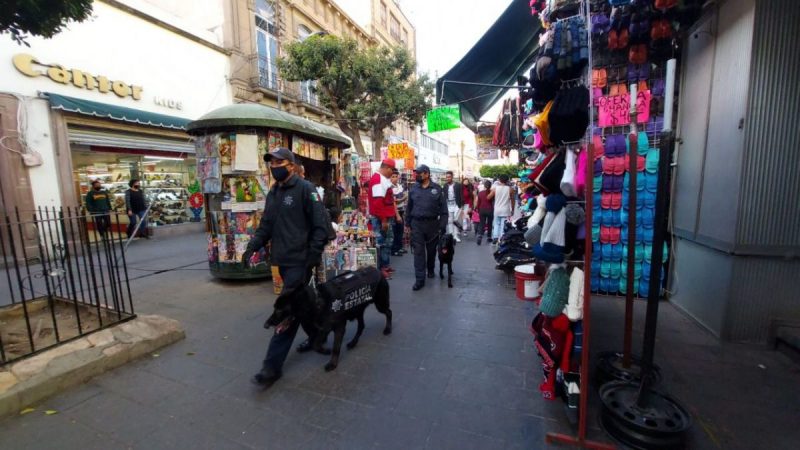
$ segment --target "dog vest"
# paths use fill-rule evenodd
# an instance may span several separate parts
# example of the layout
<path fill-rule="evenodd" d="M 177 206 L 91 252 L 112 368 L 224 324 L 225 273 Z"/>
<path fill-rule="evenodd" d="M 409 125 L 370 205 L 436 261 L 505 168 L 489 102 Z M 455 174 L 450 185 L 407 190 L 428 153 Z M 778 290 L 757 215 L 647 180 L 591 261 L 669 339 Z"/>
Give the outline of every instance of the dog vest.
<path fill-rule="evenodd" d="M 318 287 L 319 294 L 325 301 L 332 319 L 336 319 L 337 315 L 346 313 L 361 305 L 367 304 L 373 301 L 376 290 L 382 276 L 379 270 L 373 267 L 367 267 L 358 270 L 345 272 L 339 275 Z"/>

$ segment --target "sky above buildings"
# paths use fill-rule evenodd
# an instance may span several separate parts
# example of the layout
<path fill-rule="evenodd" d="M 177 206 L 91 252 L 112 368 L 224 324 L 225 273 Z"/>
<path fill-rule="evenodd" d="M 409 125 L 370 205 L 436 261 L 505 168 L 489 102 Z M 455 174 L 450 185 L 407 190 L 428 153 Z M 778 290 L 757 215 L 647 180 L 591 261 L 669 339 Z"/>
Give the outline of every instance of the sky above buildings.
<path fill-rule="evenodd" d="M 417 56 L 419 71 L 428 73 L 432 79 L 443 75 L 465 55 L 483 35 L 509 5 L 512 0 L 399 0 L 402 9 L 409 17 L 416 29 Z M 497 108 L 493 108 L 483 117 L 492 121 L 497 114 Z"/>

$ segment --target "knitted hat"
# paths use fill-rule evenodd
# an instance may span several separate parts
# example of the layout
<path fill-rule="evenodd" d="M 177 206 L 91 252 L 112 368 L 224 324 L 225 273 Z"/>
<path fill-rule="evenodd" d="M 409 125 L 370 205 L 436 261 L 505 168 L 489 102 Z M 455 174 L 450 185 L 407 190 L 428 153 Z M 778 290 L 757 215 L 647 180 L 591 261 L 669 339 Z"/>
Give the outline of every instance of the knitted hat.
<path fill-rule="evenodd" d="M 560 194 L 550 194 L 545 199 L 545 208 L 548 213 L 557 213 L 563 209 L 567 203 L 565 195 Z"/>
<path fill-rule="evenodd" d="M 565 142 L 571 142 L 579 140 L 584 135 L 589 124 L 589 112 L 590 96 L 588 88 L 584 86 L 577 86 L 558 91 L 551 110 L 549 114 L 549 138 L 555 144 L 561 144 Z"/>
<path fill-rule="evenodd" d="M 534 225 L 540 223 L 544 218 L 547 212 L 545 208 L 546 201 L 546 197 L 541 194 L 536 197 L 537 206 L 533 214 L 529 220 L 529 228 Z"/>
<path fill-rule="evenodd" d="M 577 232 L 575 238 L 578 240 L 585 240 L 586 236 L 586 227 L 582 225 L 578 226 L 577 227 Z"/>
<path fill-rule="evenodd" d="M 537 244 L 534 248 L 534 256 L 543 261 L 553 263 L 561 263 L 564 259 L 564 254 L 565 236 L 564 232 L 566 221 L 566 216 L 564 211 L 564 207 L 566 203 L 566 198 L 560 194 L 552 194 L 547 197 L 545 206 L 547 210 L 542 231 L 541 244 Z"/>
<path fill-rule="evenodd" d="M 563 177 L 566 165 L 566 152 L 561 151 L 556 153 L 554 157 L 547 165 L 534 182 L 537 188 L 544 193 L 561 193 L 560 185 Z"/>
<path fill-rule="evenodd" d="M 645 167 L 647 172 L 653 174 L 657 173 L 659 160 L 660 158 L 660 153 L 658 148 L 652 148 L 647 152 L 646 157 L 646 162 Z"/>
<path fill-rule="evenodd" d="M 578 204 L 573 203 L 565 205 L 565 214 L 567 222 L 576 225 L 582 224 L 585 220 L 585 213 L 582 207 Z"/>
<path fill-rule="evenodd" d="M 564 312 L 571 321 L 580 321 L 583 317 L 583 302 L 584 280 L 584 273 L 580 268 L 575 268 L 570 276 L 568 300 L 567 306 L 565 307 Z"/>
<path fill-rule="evenodd" d="M 576 176 L 576 170 L 577 156 L 572 149 L 567 149 L 565 153 L 565 167 L 560 185 L 561 191 L 568 197 L 576 197 L 577 193 L 575 180 Z"/>
<path fill-rule="evenodd" d="M 575 176 L 575 183 L 576 193 L 580 196 L 585 195 L 587 175 L 586 176 L 588 161 L 588 152 L 584 147 L 579 153 L 577 158 L 577 162 Z"/>
<path fill-rule="evenodd" d="M 605 148 L 602 139 L 601 135 L 595 135 L 592 137 L 593 149 L 593 154 L 595 161 L 605 155 Z"/>
<path fill-rule="evenodd" d="M 548 277 L 547 282 L 544 288 L 541 301 L 539 307 L 541 312 L 547 316 L 551 317 L 555 317 L 560 315 L 568 301 L 569 291 L 569 286 L 570 282 L 566 270 L 561 267 L 551 271 Z"/>
<path fill-rule="evenodd" d="M 541 238 L 542 231 L 542 227 L 537 223 L 530 227 L 529 227 L 524 236 L 526 242 L 530 245 L 535 245 L 539 243 Z"/>

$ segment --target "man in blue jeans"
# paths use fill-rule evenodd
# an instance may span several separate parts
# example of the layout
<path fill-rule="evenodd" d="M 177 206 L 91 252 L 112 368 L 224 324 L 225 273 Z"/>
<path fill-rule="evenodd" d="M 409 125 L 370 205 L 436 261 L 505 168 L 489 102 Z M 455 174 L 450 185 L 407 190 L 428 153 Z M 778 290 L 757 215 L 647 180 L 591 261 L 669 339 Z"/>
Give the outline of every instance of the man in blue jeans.
<path fill-rule="evenodd" d="M 391 248 L 393 241 L 393 233 L 392 229 L 397 215 L 393 187 L 390 178 L 394 169 L 396 169 L 395 161 L 391 159 L 386 159 L 381 162 L 378 170 L 369 181 L 369 213 L 372 230 L 375 234 L 378 248 L 378 267 L 386 279 L 390 279 L 394 271 L 390 265 Z"/>
<path fill-rule="evenodd" d="M 501 174 L 497 183 L 492 188 L 486 199 L 494 201 L 494 209 L 493 213 L 494 219 L 492 227 L 492 239 L 496 247 L 499 239 L 504 234 L 504 225 L 506 221 L 514 212 L 514 203 L 515 194 L 512 188 L 509 184 L 509 179 L 507 174 Z"/>
<path fill-rule="evenodd" d="M 284 283 L 284 289 L 305 285 L 309 283 L 313 268 L 319 265 L 327 238 L 325 213 L 317 191 L 311 183 L 304 180 L 296 173 L 297 167 L 294 155 L 288 148 L 278 148 L 265 155 L 265 159 L 269 164 L 272 178 L 276 181 L 268 193 L 264 211 L 259 226 L 241 258 L 245 268 L 249 266 L 255 253 L 270 241 L 271 245 L 270 259 L 273 265 L 277 266 Z M 297 348 L 299 353 L 311 350 L 318 331 L 312 323 L 301 323 L 295 318 L 290 318 L 276 328 L 275 333 L 271 339 L 262 368 L 253 378 L 253 382 L 266 388 L 275 383 L 282 375 L 282 368 L 298 330 L 301 325 L 309 338 Z"/>

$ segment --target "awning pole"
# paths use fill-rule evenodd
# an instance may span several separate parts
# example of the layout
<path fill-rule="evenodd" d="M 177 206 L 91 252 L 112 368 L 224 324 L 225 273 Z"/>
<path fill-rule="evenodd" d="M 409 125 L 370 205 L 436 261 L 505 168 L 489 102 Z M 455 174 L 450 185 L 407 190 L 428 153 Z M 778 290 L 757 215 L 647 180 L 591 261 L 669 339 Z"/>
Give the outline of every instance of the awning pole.
<path fill-rule="evenodd" d="M 458 84 L 478 86 L 487 87 L 491 87 L 503 89 L 516 89 L 525 88 L 524 86 L 516 85 L 505 85 L 485 83 L 472 82 L 462 81 L 442 80 L 442 99 L 443 97 L 445 83 Z"/>

